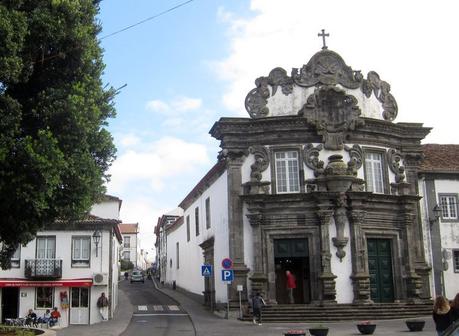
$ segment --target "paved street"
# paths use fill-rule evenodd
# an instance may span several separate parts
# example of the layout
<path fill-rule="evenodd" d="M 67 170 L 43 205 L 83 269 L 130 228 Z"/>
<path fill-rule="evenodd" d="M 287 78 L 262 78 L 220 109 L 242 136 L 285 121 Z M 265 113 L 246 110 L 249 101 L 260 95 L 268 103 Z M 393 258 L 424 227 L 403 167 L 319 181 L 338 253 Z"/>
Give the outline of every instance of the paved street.
<path fill-rule="evenodd" d="M 177 303 L 168 296 L 157 290 L 151 281 L 146 280 L 146 283 L 135 283 L 131 284 L 125 281 L 122 282 L 120 288 L 126 292 L 134 308 L 134 312 L 131 321 L 127 328 L 120 336 L 146 336 L 148 335 L 169 336 L 181 335 L 186 336 L 191 336 L 195 335 L 194 328 L 188 315 Z"/>
<path fill-rule="evenodd" d="M 142 336 L 146 335 L 153 336 L 189 336 L 193 335 L 200 336 L 231 336 L 236 335 L 267 336 L 281 336 L 290 329 L 301 329 L 306 330 L 317 323 L 271 323 L 260 326 L 247 322 L 242 322 L 235 320 L 227 320 L 215 315 L 204 309 L 201 303 L 195 301 L 186 293 L 175 291 L 166 287 L 157 289 L 155 283 L 148 281 L 143 284 L 131 284 L 123 280 L 120 284 L 120 303 L 113 320 L 89 326 L 73 326 L 57 331 L 57 336 Z M 394 336 L 408 333 L 403 319 L 374 321 L 378 324 L 374 335 Z M 360 335 L 357 330 L 353 321 L 326 323 L 330 330 L 328 336 L 353 336 Z M 425 316 L 426 326 L 422 332 L 410 333 L 408 335 L 425 336 L 435 335 L 434 325 L 430 316 Z"/>

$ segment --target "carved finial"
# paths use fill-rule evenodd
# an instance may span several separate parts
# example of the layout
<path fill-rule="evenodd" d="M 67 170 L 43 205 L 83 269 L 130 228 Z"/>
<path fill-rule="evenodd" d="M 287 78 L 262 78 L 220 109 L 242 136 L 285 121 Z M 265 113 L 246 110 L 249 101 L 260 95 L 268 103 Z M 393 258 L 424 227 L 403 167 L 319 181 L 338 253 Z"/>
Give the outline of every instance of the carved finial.
<path fill-rule="evenodd" d="M 323 49 L 328 49 L 328 47 L 327 47 L 325 38 L 330 36 L 330 34 L 329 33 L 325 33 L 325 31 L 326 30 L 322 29 L 322 33 L 318 33 L 318 36 L 321 37 L 322 37 L 323 41 L 323 45 L 322 49 L 325 50 Z"/>

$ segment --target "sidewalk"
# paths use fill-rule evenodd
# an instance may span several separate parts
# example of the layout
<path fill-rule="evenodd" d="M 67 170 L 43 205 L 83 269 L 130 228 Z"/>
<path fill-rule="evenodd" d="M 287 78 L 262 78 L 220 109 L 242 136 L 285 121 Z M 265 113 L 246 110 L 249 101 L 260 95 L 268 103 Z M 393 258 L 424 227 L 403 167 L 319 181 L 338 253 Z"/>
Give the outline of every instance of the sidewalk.
<path fill-rule="evenodd" d="M 118 305 L 114 313 L 114 317 L 111 320 L 90 325 L 72 325 L 57 331 L 56 336 L 95 336 L 93 335 L 102 336 L 118 336 L 126 329 L 131 319 L 134 309 L 124 291 L 119 290 Z"/>

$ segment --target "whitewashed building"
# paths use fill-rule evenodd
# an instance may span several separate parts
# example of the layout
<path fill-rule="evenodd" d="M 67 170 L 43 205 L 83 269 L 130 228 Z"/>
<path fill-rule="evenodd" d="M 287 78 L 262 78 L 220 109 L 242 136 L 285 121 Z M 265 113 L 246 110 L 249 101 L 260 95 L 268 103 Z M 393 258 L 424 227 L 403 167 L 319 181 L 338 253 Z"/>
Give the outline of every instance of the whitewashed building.
<path fill-rule="evenodd" d="M 138 235 L 139 231 L 138 227 L 138 223 L 130 224 L 124 223 L 119 225 L 120 229 L 123 239 L 122 250 L 121 248 L 120 255 L 121 259 L 129 261 L 133 264 L 135 268 L 139 268 L 140 249 L 138 240 Z"/>
<path fill-rule="evenodd" d="M 459 145 L 428 144 L 423 146 L 424 155 L 425 157 L 420 170 L 419 187 L 420 194 L 423 198 L 421 207 L 424 231 L 424 243 L 428 262 L 432 270 L 430 280 L 432 296 L 443 295 L 450 299 L 454 298 L 459 291 L 459 210 L 458 206 L 459 190 Z"/>
<path fill-rule="evenodd" d="M 26 316 L 29 309 L 33 309 L 38 316 L 43 316 L 46 310 L 57 307 L 61 313 L 60 326 L 65 327 L 71 324 L 92 324 L 102 321 L 96 303 L 103 291 L 110 300 L 109 315 L 110 319 L 118 302 L 118 282 L 119 266 L 118 257 L 121 244 L 121 236 L 118 226 L 121 200 L 112 196 L 106 196 L 102 202 L 93 206 L 87 219 L 70 223 L 57 222 L 38 233 L 35 239 L 18 249 L 12 259 L 12 268 L 8 270 L 0 270 L 0 315 L 2 320 Z"/>
<path fill-rule="evenodd" d="M 427 261 L 418 187 L 418 175 L 423 156 L 421 142 L 431 130 L 420 123 L 394 122 L 398 108 L 389 84 L 372 70 L 366 76 L 346 65 L 341 56 L 325 47 L 300 68 L 291 70 L 291 76 L 283 68 L 275 68 L 267 76 L 259 77 L 246 97 L 245 106 L 250 118 L 222 118 L 210 129 L 210 134 L 220 142 L 221 151 L 216 164 L 179 205 L 184 211 L 183 217 L 167 228 L 167 271 L 165 281 L 197 294 L 203 293 L 209 305 L 238 301 L 237 286 L 242 286 L 245 300 L 252 292 L 261 292 L 270 303 L 287 303 L 285 271 L 290 270 L 297 278 L 297 288 L 294 292 L 295 303 L 310 305 L 339 304 L 363 305 L 385 303 L 424 304 L 430 301 L 430 267 Z M 222 260 L 227 257 L 233 260 L 234 279 L 228 287 L 221 279 Z M 213 265 L 212 277 L 203 277 L 200 270 L 203 264 Z"/>

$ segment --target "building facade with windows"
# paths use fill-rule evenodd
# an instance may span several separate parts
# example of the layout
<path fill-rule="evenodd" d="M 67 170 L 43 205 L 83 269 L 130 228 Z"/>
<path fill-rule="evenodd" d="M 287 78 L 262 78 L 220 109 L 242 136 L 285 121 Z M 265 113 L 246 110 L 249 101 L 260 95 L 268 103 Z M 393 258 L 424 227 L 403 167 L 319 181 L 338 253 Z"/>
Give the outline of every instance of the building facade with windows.
<path fill-rule="evenodd" d="M 166 231 L 168 227 L 175 223 L 177 219 L 183 215 L 183 210 L 179 207 L 165 214 L 158 218 L 154 231 L 156 237 L 155 242 L 155 248 L 156 254 L 154 263 L 155 267 L 154 271 L 155 273 L 155 277 L 159 279 L 161 283 L 166 281 L 167 268 L 167 238 Z"/>
<path fill-rule="evenodd" d="M 138 257 L 140 254 L 140 250 L 138 242 L 138 223 L 130 224 L 126 224 L 124 223 L 119 225 L 120 229 L 123 239 L 122 248 L 120 252 L 120 259 L 124 260 L 131 261 L 135 268 L 139 268 Z"/>
<path fill-rule="evenodd" d="M 421 210 L 425 235 L 424 240 L 427 259 L 432 270 L 431 275 L 431 289 L 433 296 L 443 295 L 452 300 L 459 290 L 457 284 L 459 277 L 459 209 L 458 205 L 459 189 L 459 145 L 426 144 L 423 148 L 425 158 L 421 167 L 419 179 L 419 187 L 420 193 L 423 197 Z"/>
<path fill-rule="evenodd" d="M 71 324 L 92 324 L 102 321 L 96 303 L 103 291 L 110 300 L 109 315 L 110 318 L 118 302 L 118 282 L 119 266 L 117 257 L 120 249 L 121 235 L 118 227 L 121 199 L 107 195 L 103 202 L 93 206 L 86 219 L 70 223 L 59 221 L 38 232 L 36 238 L 24 246 L 19 247 L 12 259 L 12 268 L 8 270 L 0 270 L 0 314 L 2 322 L 9 318 L 25 317 L 29 309 L 33 309 L 38 316 L 43 316 L 46 310 L 57 307 L 61 313 L 60 326 L 65 327 Z"/>
<path fill-rule="evenodd" d="M 183 218 L 169 228 L 167 239 L 167 281 L 198 294 L 203 293 L 209 305 L 238 300 L 237 285 L 243 285 L 243 298 L 258 290 L 272 303 L 287 303 L 285 271 L 290 270 L 297 278 L 297 288 L 294 292 L 295 303 L 315 304 L 336 303 L 364 304 L 393 302 L 422 303 L 430 300 L 430 267 L 426 258 L 418 188 L 418 174 L 423 155 L 422 141 L 431 130 L 420 123 L 394 122 L 399 108 L 388 84 L 374 70 L 365 75 L 351 69 L 338 54 L 324 47 L 299 69 L 292 69 L 290 76 L 283 68 L 275 68 L 267 76 L 259 77 L 246 97 L 245 106 L 251 118 L 222 118 L 210 129 L 210 134 L 220 142 L 221 151 L 217 163 L 180 204 L 184 211 Z M 226 256 L 233 260 L 234 279 L 228 287 L 221 279 L 221 262 Z M 203 264 L 213 265 L 212 277 L 203 277 L 200 272 Z"/>

